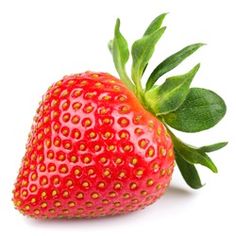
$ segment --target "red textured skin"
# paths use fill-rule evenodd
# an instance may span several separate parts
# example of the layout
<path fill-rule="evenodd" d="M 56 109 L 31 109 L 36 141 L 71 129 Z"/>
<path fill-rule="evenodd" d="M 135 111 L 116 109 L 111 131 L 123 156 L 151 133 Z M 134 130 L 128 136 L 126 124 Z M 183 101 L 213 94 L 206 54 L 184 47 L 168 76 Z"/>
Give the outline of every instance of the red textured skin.
<path fill-rule="evenodd" d="M 82 74 L 67 76 L 50 87 L 44 96 L 36 114 L 22 163 L 15 186 L 13 200 L 17 209 L 24 214 L 38 218 L 71 217 L 90 217 L 119 214 L 141 209 L 155 201 L 164 193 L 170 181 L 174 166 L 174 158 L 172 141 L 163 124 L 141 106 L 137 99 L 125 86 L 121 81 L 106 73 L 97 73 L 87 72 Z"/>

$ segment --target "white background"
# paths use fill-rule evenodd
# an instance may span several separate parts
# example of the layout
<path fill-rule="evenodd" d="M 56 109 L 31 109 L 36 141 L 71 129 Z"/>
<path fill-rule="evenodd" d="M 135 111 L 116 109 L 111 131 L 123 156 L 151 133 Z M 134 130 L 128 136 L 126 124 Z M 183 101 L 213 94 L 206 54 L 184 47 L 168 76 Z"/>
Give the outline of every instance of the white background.
<path fill-rule="evenodd" d="M 235 25 L 236 19 L 234 1 L 226 0 L 171 0 L 161 1 L 155 0 L 129 1 L 93 0 L 75 1 L 23 0 L 19 1 L 1 0 L 0 5 L 0 184 L 0 235 L 11 235 L 46 235 L 119 235 L 124 234 L 145 235 L 235 235 L 236 231 L 235 226 L 236 199 L 235 188 L 235 145 L 236 98 L 235 85 L 235 58 L 236 48 Z M 228 112 L 224 120 L 212 130 L 195 134 L 178 134 L 184 139 L 195 145 L 209 144 L 214 142 L 226 140 L 230 142 L 226 148 L 211 155 L 219 169 L 219 174 L 215 175 L 203 168 L 199 168 L 205 187 L 197 191 L 192 190 L 185 184 L 176 168 L 171 185 L 167 193 L 158 202 L 142 211 L 123 216 L 90 220 L 82 220 L 38 221 L 24 217 L 15 210 L 11 201 L 13 184 L 15 180 L 21 159 L 24 154 L 24 147 L 31 124 L 33 115 L 41 96 L 50 84 L 66 74 L 81 72 L 86 70 L 105 71 L 116 75 L 107 47 L 107 41 L 112 37 L 114 24 L 116 17 L 121 17 L 121 30 L 130 42 L 140 37 L 151 20 L 161 12 L 169 12 L 165 22 L 168 27 L 166 33 L 159 43 L 146 75 L 150 72 L 153 67 L 165 57 L 191 43 L 204 42 L 208 44 L 169 75 L 185 72 L 201 60 L 202 66 L 193 84 L 214 90 L 224 98 L 228 106 Z"/>

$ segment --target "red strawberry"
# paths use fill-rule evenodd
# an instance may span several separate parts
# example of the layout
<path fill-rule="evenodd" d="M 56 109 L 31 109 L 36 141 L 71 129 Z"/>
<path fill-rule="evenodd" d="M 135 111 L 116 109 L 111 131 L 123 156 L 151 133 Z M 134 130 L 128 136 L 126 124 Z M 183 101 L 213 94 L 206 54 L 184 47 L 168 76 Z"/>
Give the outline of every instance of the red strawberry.
<path fill-rule="evenodd" d="M 26 151 L 15 186 L 13 200 L 17 209 L 24 214 L 38 218 L 71 217 L 92 217 L 125 213 L 143 208 L 155 201 L 164 193 L 170 181 L 174 166 L 174 154 L 172 138 L 175 146 L 176 161 L 186 181 L 191 187 L 196 188 L 201 186 L 194 164 L 198 163 L 213 169 L 211 165 L 198 162 L 189 154 L 191 158 L 188 160 L 186 153 L 193 150 L 200 155 L 205 155 L 210 146 L 206 146 L 201 149 L 194 149 L 184 144 L 167 129 L 163 122 L 170 123 L 170 126 L 176 126 L 175 117 L 188 99 L 190 92 L 189 85 L 183 88 L 183 84 L 191 80 L 197 69 L 191 71 L 182 78 L 169 79 L 161 86 L 149 86 L 153 79 L 148 80 L 146 92 L 142 88 L 140 79 L 146 67 L 147 59 L 142 50 L 152 50 L 151 39 L 158 39 L 157 32 L 162 35 L 159 22 L 163 20 L 164 14 L 155 19 L 146 32 L 144 37 L 149 43 L 143 43 L 143 38 L 134 43 L 132 50 L 133 57 L 132 82 L 125 73 L 124 66 L 128 58 L 126 42 L 119 30 L 119 20 L 116 26 L 114 39 L 111 44 L 111 50 L 115 64 L 122 81 L 106 73 L 97 73 L 89 72 L 64 77 L 64 78 L 51 86 L 43 97 L 36 114 L 26 147 Z M 186 48 L 184 56 L 174 55 L 168 66 L 177 57 L 183 60 L 186 55 Z M 192 52 L 201 46 L 192 45 Z M 210 147 L 214 149 L 219 148 L 219 144 Z M 178 110 L 172 107 L 178 105 Z"/>
<path fill-rule="evenodd" d="M 158 198 L 165 190 L 169 182 L 173 168 L 174 157 L 171 140 L 162 123 L 140 105 L 137 99 L 126 87 L 121 81 L 108 74 L 87 72 L 83 74 L 67 76 L 49 88 L 40 105 L 30 134 L 26 152 L 14 192 L 14 200 L 17 207 L 26 214 L 37 217 L 74 216 L 94 216 L 116 214 L 132 211 L 150 204 Z"/>

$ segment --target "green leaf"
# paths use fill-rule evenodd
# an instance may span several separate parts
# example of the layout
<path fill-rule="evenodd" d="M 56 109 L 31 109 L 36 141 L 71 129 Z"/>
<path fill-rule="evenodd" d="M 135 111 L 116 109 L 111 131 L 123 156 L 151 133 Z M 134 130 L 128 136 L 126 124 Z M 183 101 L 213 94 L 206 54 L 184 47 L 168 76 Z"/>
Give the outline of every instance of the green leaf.
<path fill-rule="evenodd" d="M 193 44 L 186 47 L 172 55 L 160 63 L 153 71 L 148 79 L 146 86 L 146 91 L 152 88 L 155 83 L 161 76 L 175 68 L 177 66 L 185 59 L 192 54 L 198 49 L 205 44 L 199 43 L 196 44 Z"/>
<path fill-rule="evenodd" d="M 148 35 L 147 35 L 136 41 L 134 43 L 132 46 L 132 50 L 131 51 L 133 59 L 132 70 L 132 78 L 136 86 L 139 82 L 143 74 L 143 72 L 146 67 L 146 66 L 154 51 L 155 47 L 156 44 L 163 34 L 166 28 L 164 27 L 159 29 Z"/>
<path fill-rule="evenodd" d="M 186 182 L 191 188 L 198 189 L 202 187 L 203 186 L 202 184 L 198 173 L 197 170 L 194 165 L 190 164 L 187 162 L 182 158 L 182 154 L 177 151 L 179 150 L 175 150 L 175 159 L 178 167 L 183 177 Z"/>
<path fill-rule="evenodd" d="M 197 149 L 203 152 L 212 152 L 220 149 L 224 147 L 229 143 L 227 142 L 220 142 L 215 144 L 204 146 L 203 146 Z"/>
<path fill-rule="evenodd" d="M 159 29 L 161 26 L 164 19 L 167 14 L 168 13 L 164 13 L 160 15 L 155 18 L 151 23 L 146 30 L 144 34 L 144 36 L 151 34 L 155 31 Z"/>
<path fill-rule="evenodd" d="M 119 75 L 121 80 L 132 90 L 134 89 L 132 83 L 127 75 L 125 68 L 125 66 L 129 58 L 129 54 L 128 45 L 126 40 L 122 34 L 120 32 L 120 21 L 121 20 L 117 19 L 114 32 L 114 38 L 113 40 L 109 42 L 109 48 L 112 53 L 114 63 L 117 71 Z"/>
<path fill-rule="evenodd" d="M 208 129 L 212 127 L 218 123 L 224 116 L 226 112 L 226 106 L 222 98 L 215 93 L 209 90 L 200 88 L 191 88 L 189 93 L 186 99 L 182 105 L 175 111 L 164 116 L 165 122 L 170 126 L 178 130 L 186 132 L 197 132 Z"/>
<path fill-rule="evenodd" d="M 217 168 L 213 162 L 209 157 L 207 154 L 202 151 L 195 148 L 191 147 L 188 145 L 183 143 L 179 140 L 178 144 L 176 146 L 175 144 L 175 149 L 178 150 L 179 153 L 181 153 L 182 158 L 190 164 L 200 164 L 210 169 L 212 172 L 217 173 Z"/>
<path fill-rule="evenodd" d="M 182 75 L 171 77 L 167 79 L 166 80 L 161 86 L 155 87 L 145 93 L 145 97 L 147 105 L 148 106 L 149 106 L 156 115 L 162 115 L 174 111 L 179 108 L 186 98 L 189 92 L 189 88 L 192 81 L 200 66 L 200 64 L 197 64 L 194 68 L 187 73 Z"/>

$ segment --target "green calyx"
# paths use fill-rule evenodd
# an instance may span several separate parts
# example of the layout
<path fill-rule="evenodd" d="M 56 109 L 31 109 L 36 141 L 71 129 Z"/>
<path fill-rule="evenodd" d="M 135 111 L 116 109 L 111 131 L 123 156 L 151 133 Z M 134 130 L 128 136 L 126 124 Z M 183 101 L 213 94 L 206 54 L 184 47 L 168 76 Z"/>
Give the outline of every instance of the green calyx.
<path fill-rule="evenodd" d="M 126 71 L 126 64 L 130 55 L 128 44 L 126 40 L 120 31 L 120 20 L 117 19 L 114 32 L 114 37 L 109 43 L 109 48 L 112 55 L 115 66 L 120 78 L 133 93 L 134 93 L 145 108 L 163 122 L 172 138 L 174 146 L 175 156 L 177 165 L 186 183 L 192 188 L 197 189 L 203 186 L 200 179 L 196 166 L 200 164 L 210 169 L 213 173 L 217 173 L 217 168 L 207 153 L 218 150 L 227 145 L 227 141 L 200 147 L 194 147 L 183 142 L 175 136 L 171 128 L 181 131 L 190 133 L 199 132 L 213 127 L 223 118 L 226 112 L 226 106 L 222 98 L 213 91 L 201 88 L 191 88 L 191 83 L 200 67 L 199 63 L 186 73 L 180 75 L 168 77 L 162 84 L 156 84 L 161 77 L 176 67 L 188 57 L 205 44 L 199 43 L 190 45 L 173 54 L 157 65 L 147 80 L 145 87 L 144 89 L 142 85 L 142 77 L 154 52 L 157 43 L 165 32 L 166 27 L 162 27 L 163 20 L 167 14 L 165 13 L 155 18 L 148 27 L 141 38 L 135 41 L 131 48 L 132 64 L 130 77 Z"/>

